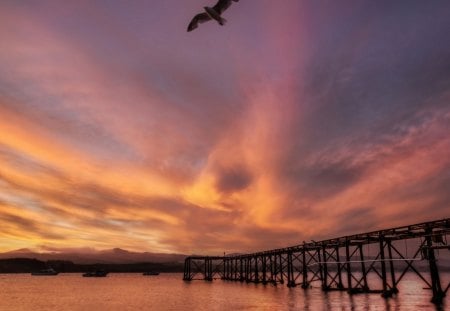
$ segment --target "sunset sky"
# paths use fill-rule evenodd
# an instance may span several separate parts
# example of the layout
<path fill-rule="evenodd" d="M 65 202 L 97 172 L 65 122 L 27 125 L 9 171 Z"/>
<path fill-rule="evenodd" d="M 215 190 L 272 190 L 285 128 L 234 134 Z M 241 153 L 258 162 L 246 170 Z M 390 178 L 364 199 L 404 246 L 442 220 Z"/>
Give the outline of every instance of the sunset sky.
<path fill-rule="evenodd" d="M 194 32 L 185 32 L 190 19 L 206 5 L 214 5 L 216 0 L 131 0 L 56 1 L 1 0 L 0 13 L 0 252 L 23 248 L 45 251 L 89 248 L 102 249 L 117 247 L 136 251 L 216 254 L 253 251 L 292 245 L 311 239 L 318 239 L 450 217 L 450 1 L 358 1 L 240 0 L 223 13 L 228 22 L 223 28 L 215 22 L 202 23 Z"/>

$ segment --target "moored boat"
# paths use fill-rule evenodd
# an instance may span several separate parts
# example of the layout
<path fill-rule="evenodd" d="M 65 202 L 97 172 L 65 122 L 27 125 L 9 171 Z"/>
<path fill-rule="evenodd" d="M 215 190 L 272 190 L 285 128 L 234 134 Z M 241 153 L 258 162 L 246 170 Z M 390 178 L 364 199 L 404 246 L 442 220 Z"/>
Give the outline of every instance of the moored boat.
<path fill-rule="evenodd" d="M 109 273 L 103 270 L 97 270 L 95 271 L 87 272 L 82 275 L 84 277 L 106 277 L 107 275 Z"/>
<path fill-rule="evenodd" d="M 51 268 L 48 269 L 44 269 L 36 272 L 32 272 L 31 275 L 36 276 L 50 276 L 57 275 L 60 273 Z"/>

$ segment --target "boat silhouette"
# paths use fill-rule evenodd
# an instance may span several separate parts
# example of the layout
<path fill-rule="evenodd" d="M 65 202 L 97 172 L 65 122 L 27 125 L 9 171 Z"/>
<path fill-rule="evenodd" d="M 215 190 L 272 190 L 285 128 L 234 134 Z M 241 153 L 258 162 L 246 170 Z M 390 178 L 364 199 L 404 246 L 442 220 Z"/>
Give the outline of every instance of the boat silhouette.
<path fill-rule="evenodd" d="M 148 276 L 155 276 L 160 274 L 159 272 L 149 271 L 145 272 L 144 271 L 143 275 Z"/>
<path fill-rule="evenodd" d="M 107 272 L 103 270 L 95 270 L 97 271 L 92 271 L 84 273 L 82 276 L 85 277 L 106 277 L 108 273 L 109 272 Z"/>
<path fill-rule="evenodd" d="M 36 276 L 51 276 L 60 274 L 52 268 L 51 268 L 47 268 L 49 269 L 44 269 L 36 272 L 32 272 L 31 275 Z"/>

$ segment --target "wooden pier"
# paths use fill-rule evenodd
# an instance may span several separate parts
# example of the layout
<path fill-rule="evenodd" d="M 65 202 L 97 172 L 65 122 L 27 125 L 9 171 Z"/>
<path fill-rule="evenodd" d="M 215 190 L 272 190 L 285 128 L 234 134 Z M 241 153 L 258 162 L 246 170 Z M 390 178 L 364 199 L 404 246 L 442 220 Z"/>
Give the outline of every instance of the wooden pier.
<path fill-rule="evenodd" d="M 367 293 L 379 293 L 386 299 L 398 293 L 398 286 L 407 272 L 415 273 L 428 289 L 432 290 L 432 303 L 440 304 L 448 291 L 450 283 L 442 287 L 439 271 L 437 255 L 438 251 L 447 252 L 450 248 L 446 238 L 450 233 L 450 218 L 440 220 L 364 233 L 319 241 L 304 242 L 295 246 L 252 253 L 229 256 L 192 256 L 185 258 L 184 281 L 201 280 L 211 281 L 215 279 L 266 284 L 285 284 L 289 287 L 301 286 L 305 291 L 314 283 L 318 283 L 324 291 L 338 290 L 346 291 L 350 294 Z M 370 281 L 375 279 L 379 282 Z"/>

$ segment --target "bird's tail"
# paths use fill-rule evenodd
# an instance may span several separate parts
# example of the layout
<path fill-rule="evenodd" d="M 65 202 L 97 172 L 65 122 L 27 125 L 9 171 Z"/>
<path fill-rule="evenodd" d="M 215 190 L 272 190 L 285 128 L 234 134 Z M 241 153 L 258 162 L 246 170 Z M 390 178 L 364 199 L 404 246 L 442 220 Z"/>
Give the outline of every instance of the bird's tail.
<path fill-rule="evenodd" d="M 220 19 L 219 24 L 223 26 L 224 25 L 228 22 L 227 21 L 225 18 L 220 17 Z"/>

